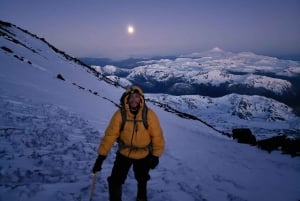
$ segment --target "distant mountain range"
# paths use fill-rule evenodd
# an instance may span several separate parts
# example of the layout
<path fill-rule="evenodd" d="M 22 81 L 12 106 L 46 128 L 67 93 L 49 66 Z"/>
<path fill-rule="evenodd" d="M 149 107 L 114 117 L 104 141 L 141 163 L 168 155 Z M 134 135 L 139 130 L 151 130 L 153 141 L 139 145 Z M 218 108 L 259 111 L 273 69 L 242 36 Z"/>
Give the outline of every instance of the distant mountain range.
<path fill-rule="evenodd" d="M 259 55 L 249 52 L 233 53 L 224 51 L 219 48 L 215 48 L 210 51 L 185 55 L 172 59 L 170 58 L 145 60 L 134 60 L 131 66 L 137 65 L 129 69 L 116 66 L 111 64 L 102 66 L 92 65 L 93 68 L 114 80 L 125 87 L 132 84 L 137 84 L 142 86 L 145 92 L 150 93 L 163 93 L 173 95 L 198 95 L 214 97 L 221 97 L 228 94 L 257 95 L 275 99 L 288 105 L 294 109 L 300 115 L 300 62 L 289 60 L 283 60 L 273 57 Z M 124 62 L 130 62 L 129 59 Z"/>
<path fill-rule="evenodd" d="M 80 60 L 89 65 L 103 66 L 110 65 L 118 66 L 118 67 L 130 69 L 131 68 L 133 68 L 139 65 L 139 61 L 140 62 L 147 60 L 169 59 L 174 59 L 178 57 L 176 56 L 152 56 L 154 57 L 136 58 L 130 58 L 119 60 L 115 60 L 108 58 L 97 58 L 85 57 L 79 58 Z"/>

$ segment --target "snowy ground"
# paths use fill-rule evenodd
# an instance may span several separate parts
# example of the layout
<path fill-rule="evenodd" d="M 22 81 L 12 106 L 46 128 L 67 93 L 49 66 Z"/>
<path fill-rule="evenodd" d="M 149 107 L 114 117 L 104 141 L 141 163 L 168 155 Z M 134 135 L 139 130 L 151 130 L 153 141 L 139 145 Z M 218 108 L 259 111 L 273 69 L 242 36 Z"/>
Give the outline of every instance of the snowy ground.
<path fill-rule="evenodd" d="M 160 161 L 160 166 L 151 172 L 152 178 L 149 183 L 149 200 L 165 201 L 200 200 L 296 200 L 300 198 L 300 160 L 276 152 L 269 154 L 254 147 L 239 144 L 215 133 L 197 122 L 181 119 L 152 106 L 159 114 L 165 134 L 167 145 L 166 150 Z M 1 163 L 0 176 L 0 200 L 29 200 L 33 201 L 48 200 L 88 200 L 92 178 L 91 169 L 96 157 L 96 151 L 103 129 L 97 129 L 79 115 L 71 112 L 62 107 L 44 103 L 36 103 L 32 100 L 21 97 L 12 97 L 0 96 L 1 120 L 0 135 L 1 141 L 0 157 Z M 109 176 L 114 157 L 113 149 L 103 166 L 103 171 L 97 175 L 97 180 L 94 200 L 108 200 L 106 176 Z M 124 187 L 124 201 L 134 200 L 136 188 L 135 180 L 131 171 Z"/>

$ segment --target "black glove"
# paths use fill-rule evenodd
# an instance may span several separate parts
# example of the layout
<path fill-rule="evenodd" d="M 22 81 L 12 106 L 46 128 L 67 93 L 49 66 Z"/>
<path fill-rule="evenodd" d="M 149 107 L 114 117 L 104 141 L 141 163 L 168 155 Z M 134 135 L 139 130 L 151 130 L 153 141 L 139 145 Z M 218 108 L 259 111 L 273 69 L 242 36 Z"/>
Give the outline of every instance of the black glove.
<path fill-rule="evenodd" d="M 149 167 L 152 169 L 156 168 L 159 163 L 159 157 L 155 156 L 151 154 L 148 156 L 148 159 Z"/>
<path fill-rule="evenodd" d="M 99 155 L 98 156 L 93 167 L 92 171 L 94 174 L 102 169 L 102 164 L 106 157 L 107 156 Z"/>

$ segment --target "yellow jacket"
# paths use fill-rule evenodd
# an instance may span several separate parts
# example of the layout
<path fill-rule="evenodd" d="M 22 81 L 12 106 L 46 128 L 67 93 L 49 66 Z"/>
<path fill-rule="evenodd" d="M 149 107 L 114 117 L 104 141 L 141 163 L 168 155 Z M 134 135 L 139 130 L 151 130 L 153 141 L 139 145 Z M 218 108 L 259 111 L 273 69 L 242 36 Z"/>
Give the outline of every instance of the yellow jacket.
<path fill-rule="evenodd" d="M 149 153 L 148 147 L 151 142 L 152 154 L 158 157 L 162 155 L 165 146 L 165 142 L 163 134 L 158 118 L 153 110 L 149 107 L 147 113 L 148 129 L 145 128 L 142 119 L 142 110 L 145 104 L 145 102 L 142 90 L 138 87 L 134 86 L 136 87 L 132 88 L 139 91 L 141 100 L 139 112 L 136 115 L 136 121 L 134 121 L 134 114 L 130 113 L 129 105 L 126 101 L 129 95 L 129 89 L 127 90 L 128 94 L 125 98 L 125 107 L 127 118 L 124 128 L 121 132 L 120 129 L 122 122 L 122 117 L 120 109 L 115 112 L 105 132 L 105 134 L 99 146 L 98 150 L 98 154 L 106 156 L 109 152 L 114 143 L 119 139 L 125 144 L 125 147 L 118 149 L 120 153 L 125 156 L 134 159 L 138 159 L 145 158 Z"/>

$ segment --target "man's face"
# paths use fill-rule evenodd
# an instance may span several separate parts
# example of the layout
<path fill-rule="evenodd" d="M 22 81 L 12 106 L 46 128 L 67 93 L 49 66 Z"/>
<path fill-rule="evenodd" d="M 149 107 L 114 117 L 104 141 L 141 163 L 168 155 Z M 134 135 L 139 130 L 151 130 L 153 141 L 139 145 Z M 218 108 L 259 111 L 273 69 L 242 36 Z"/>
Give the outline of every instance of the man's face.
<path fill-rule="evenodd" d="M 136 108 L 138 107 L 140 102 L 140 98 L 139 94 L 135 93 L 133 95 L 132 93 L 129 97 L 129 104 L 131 108 Z"/>

